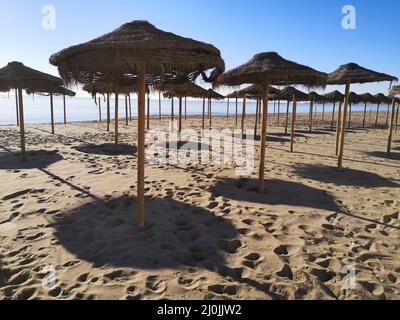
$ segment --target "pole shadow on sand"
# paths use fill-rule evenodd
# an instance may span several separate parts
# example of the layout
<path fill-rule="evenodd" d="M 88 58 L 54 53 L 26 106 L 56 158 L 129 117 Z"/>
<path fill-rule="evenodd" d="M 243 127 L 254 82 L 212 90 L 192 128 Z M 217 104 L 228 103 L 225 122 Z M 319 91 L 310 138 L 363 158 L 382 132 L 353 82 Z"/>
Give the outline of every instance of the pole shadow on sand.
<path fill-rule="evenodd" d="M 63 160 L 63 157 L 59 154 L 57 150 L 52 151 L 42 150 L 31 150 L 27 152 L 27 161 L 21 161 L 19 152 L 14 152 L 0 145 L 0 170 L 11 170 L 34 169 L 46 168 L 49 166 L 59 161 Z"/>

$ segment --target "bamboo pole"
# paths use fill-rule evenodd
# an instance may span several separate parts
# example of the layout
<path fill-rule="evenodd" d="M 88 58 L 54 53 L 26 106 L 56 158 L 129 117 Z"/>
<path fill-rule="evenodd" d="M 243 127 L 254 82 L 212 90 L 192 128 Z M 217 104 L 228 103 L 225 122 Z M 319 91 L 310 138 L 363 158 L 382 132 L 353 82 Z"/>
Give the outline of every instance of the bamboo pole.
<path fill-rule="evenodd" d="M 274 100 L 273 109 L 274 107 L 274 117 L 276 113 L 276 100 Z"/>
<path fill-rule="evenodd" d="M 352 103 L 349 103 L 349 112 L 348 125 L 348 129 L 351 129 L 352 111 Z"/>
<path fill-rule="evenodd" d="M 182 129 L 182 96 L 180 96 L 179 99 L 179 121 L 178 132 L 181 133 Z"/>
<path fill-rule="evenodd" d="M 372 123 L 372 108 L 369 113 L 369 127 L 371 127 Z"/>
<path fill-rule="evenodd" d="M 19 112 L 18 94 L 18 89 L 15 89 L 15 94 L 16 110 L 17 126 L 19 126 L 20 125 Z"/>
<path fill-rule="evenodd" d="M 53 95 L 54 94 L 50 93 L 50 101 L 51 117 L 51 133 L 53 134 L 55 133 L 54 124 L 54 110 Z"/>
<path fill-rule="evenodd" d="M 147 127 L 146 125 L 148 131 L 149 129 L 150 131 L 150 97 L 148 93 L 147 98 Z"/>
<path fill-rule="evenodd" d="M 297 106 L 296 99 L 295 95 L 293 95 L 293 99 L 292 106 L 293 109 L 292 114 L 291 133 L 291 139 L 290 148 L 290 152 L 293 153 L 294 149 L 294 145 L 295 129 Z"/>
<path fill-rule="evenodd" d="M 393 96 L 392 103 L 392 109 L 390 121 L 389 131 L 388 140 L 387 151 L 387 155 L 390 155 L 391 153 L 391 149 L 393 133 L 395 117 L 396 110 L 395 105 L 395 99 Z"/>
<path fill-rule="evenodd" d="M 107 105 L 107 132 L 111 131 L 110 130 L 110 93 L 107 93 L 107 103 L 106 101 Z"/>
<path fill-rule="evenodd" d="M 261 115 L 261 111 L 262 105 L 261 96 L 259 99 L 258 97 L 259 105 L 259 110 L 258 123 L 260 126 L 261 122 L 261 117 L 262 119 Z"/>
<path fill-rule="evenodd" d="M 174 99 L 175 98 L 171 97 L 171 120 L 173 123 L 174 119 Z"/>
<path fill-rule="evenodd" d="M 278 100 L 278 114 L 277 121 L 279 125 L 280 119 L 280 100 Z"/>
<path fill-rule="evenodd" d="M 24 120 L 23 101 L 22 89 L 18 89 L 18 96 L 19 102 L 18 100 L 19 112 L 19 123 L 20 129 L 21 149 L 21 159 L 22 161 L 26 161 L 26 156 L 25 139 Z"/>
<path fill-rule="evenodd" d="M 145 76 L 142 74 L 138 76 L 138 128 L 137 149 L 138 159 L 137 182 L 137 198 L 138 212 L 137 223 L 140 228 L 144 227 L 144 190 L 145 162 L 145 98 L 146 92 Z"/>
<path fill-rule="evenodd" d="M 64 125 L 68 124 L 67 123 L 66 116 L 66 98 L 64 93 L 63 98 L 63 104 L 64 120 Z"/>
<path fill-rule="evenodd" d="M 159 119 L 161 122 L 162 118 L 161 103 L 161 91 L 159 91 Z"/>
<path fill-rule="evenodd" d="M 388 104 L 387 113 L 385 125 L 387 128 L 389 125 L 389 120 L 390 108 L 390 104 Z"/>
<path fill-rule="evenodd" d="M 259 106 L 259 100 L 257 96 L 256 107 L 255 123 L 254 132 L 254 139 L 256 139 L 258 126 Z"/>
<path fill-rule="evenodd" d="M 289 133 L 288 132 L 288 125 L 289 109 L 290 102 L 291 101 L 287 100 L 286 116 L 285 125 L 285 134 Z"/>
<path fill-rule="evenodd" d="M 229 118 L 229 110 L 230 104 L 229 106 L 230 100 L 230 98 L 226 98 L 228 99 L 227 104 L 227 118 Z"/>
<path fill-rule="evenodd" d="M 209 120 L 209 126 L 211 130 L 212 127 L 212 100 L 213 99 L 209 98 L 209 117 L 210 115 Z"/>
<path fill-rule="evenodd" d="M 331 131 L 333 131 L 335 118 L 336 100 L 335 102 L 334 100 L 333 105 L 332 117 L 331 126 Z"/>
<path fill-rule="evenodd" d="M 132 122 L 132 116 L 131 101 L 131 97 L 129 92 L 128 96 L 129 108 L 129 121 Z"/>
<path fill-rule="evenodd" d="M 236 116 L 235 120 L 236 118 L 235 122 L 237 127 L 238 123 L 238 97 L 235 98 L 236 102 L 236 109 L 235 118 Z"/>
<path fill-rule="evenodd" d="M 244 133 L 245 118 L 246 112 L 246 97 L 244 94 L 243 99 L 242 115 L 241 124 L 241 139 L 243 139 Z"/>
<path fill-rule="evenodd" d="M 204 96 L 203 98 L 203 102 L 202 117 L 202 128 L 204 131 L 205 127 L 205 106 L 206 104 Z"/>
<path fill-rule="evenodd" d="M 324 121 L 325 117 L 325 102 L 323 102 L 323 108 L 322 117 L 322 121 Z"/>
<path fill-rule="evenodd" d="M 310 106 L 309 121 L 309 132 L 312 132 L 313 122 L 313 110 L 314 102 L 312 99 L 310 102 Z"/>
<path fill-rule="evenodd" d="M 101 99 L 99 96 L 98 100 L 98 104 L 99 120 L 99 124 L 103 123 L 102 122 L 101 106 Z"/>
<path fill-rule="evenodd" d="M 265 150 L 266 146 L 267 122 L 268 105 L 269 99 L 269 85 L 268 81 L 264 81 L 263 92 L 263 105 L 262 120 L 261 139 L 261 144 L 260 148 L 261 150 L 260 155 L 259 178 L 259 183 L 258 190 L 259 188 L 259 193 L 263 193 L 264 191 L 265 164 L 265 157 L 266 153 Z"/>
<path fill-rule="evenodd" d="M 118 148 L 119 138 L 118 128 L 119 124 L 119 101 L 118 92 L 115 92 L 115 150 L 117 151 Z"/>
<path fill-rule="evenodd" d="M 377 104 L 377 109 L 375 123 L 375 128 L 377 128 L 379 115 L 380 103 Z"/>
<path fill-rule="evenodd" d="M 187 98 L 185 95 L 185 102 L 184 100 L 185 104 L 185 111 L 184 109 L 185 113 L 185 120 L 187 120 Z"/>
<path fill-rule="evenodd" d="M 128 127 L 129 124 L 128 111 L 128 98 L 126 94 L 125 97 L 125 123 Z"/>
<path fill-rule="evenodd" d="M 363 120 L 362 124 L 362 128 L 365 128 L 366 117 L 367 107 L 367 103 L 365 100 L 364 107 Z"/>
<path fill-rule="evenodd" d="M 341 129 L 341 125 L 342 109 L 342 101 L 340 101 L 339 104 L 338 116 L 337 120 L 336 133 L 335 153 L 336 156 L 340 155 L 339 154 L 339 146 Z"/>
<path fill-rule="evenodd" d="M 344 149 L 345 139 L 347 114 L 347 110 L 349 101 L 350 83 L 351 82 L 347 82 L 346 85 L 345 93 L 345 97 L 343 111 L 343 119 L 341 125 L 342 127 L 341 132 L 341 136 L 339 152 L 338 163 L 338 168 L 342 170 L 343 164 Z"/>

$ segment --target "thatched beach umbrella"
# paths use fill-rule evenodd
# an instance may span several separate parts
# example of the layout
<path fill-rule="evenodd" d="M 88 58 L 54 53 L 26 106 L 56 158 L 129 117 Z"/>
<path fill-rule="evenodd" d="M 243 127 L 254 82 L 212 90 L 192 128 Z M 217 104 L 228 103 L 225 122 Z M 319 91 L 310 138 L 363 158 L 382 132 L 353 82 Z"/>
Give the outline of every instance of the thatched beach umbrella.
<path fill-rule="evenodd" d="M 312 132 L 313 122 L 313 111 L 314 103 L 318 103 L 325 102 L 328 100 L 323 96 L 318 94 L 317 92 L 313 91 L 308 94 L 308 99 L 310 102 L 309 122 L 309 132 Z"/>
<path fill-rule="evenodd" d="M 212 100 L 223 100 L 224 98 L 225 97 L 212 89 L 208 89 L 208 107 L 209 125 L 210 129 L 212 126 Z"/>
<path fill-rule="evenodd" d="M 398 124 L 400 108 L 400 99 L 395 96 L 400 96 L 400 86 L 393 86 L 390 91 L 389 96 L 391 97 L 395 97 L 395 101 L 397 104 L 397 109 L 395 123 L 395 132 L 397 133 Z"/>
<path fill-rule="evenodd" d="M 323 95 L 329 102 L 333 103 L 332 115 L 331 126 L 331 131 L 333 131 L 335 118 L 336 104 L 338 101 L 339 103 L 338 117 L 337 132 L 337 140 L 339 137 L 338 132 L 340 125 L 340 120 L 342 107 L 342 103 L 344 99 L 344 95 L 340 92 L 336 90 Z"/>
<path fill-rule="evenodd" d="M 379 102 L 379 100 L 369 93 L 365 93 L 360 95 L 359 96 L 364 104 L 364 110 L 363 115 L 362 128 L 365 128 L 366 118 L 367 108 L 367 104 L 369 103 L 374 104 L 378 104 Z"/>
<path fill-rule="evenodd" d="M 235 99 L 235 124 L 237 127 L 238 123 L 238 99 L 239 95 L 238 95 L 237 91 L 235 91 L 230 94 L 226 96 L 226 98 L 231 99 Z"/>
<path fill-rule="evenodd" d="M 350 92 L 349 95 L 348 104 L 349 102 L 349 110 L 348 125 L 348 129 L 352 128 L 351 127 L 352 113 L 352 107 L 355 103 L 356 104 L 363 102 L 363 99 L 359 95 L 354 92 Z"/>
<path fill-rule="evenodd" d="M 344 149 L 345 135 L 345 128 L 347 117 L 347 112 L 349 101 L 350 87 L 351 83 L 366 83 L 370 82 L 393 81 L 397 81 L 397 78 L 386 74 L 376 72 L 362 67 L 354 63 L 348 63 L 350 64 L 343 65 L 329 75 L 328 80 L 328 84 L 337 85 L 345 85 L 345 94 L 343 116 L 343 120 L 341 123 L 342 130 L 341 131 L 341 135 L 339 151 L 338 164 L 338 168 L 342 168 L 343 162 Z"/>
<path fill-rule="evenodd" d="M 25 143 L 24 118 L 23 109 L 23 100 L 22 89 L 41 90 L 44 88 L 55 88 L 64 84 L 60 78 L 38 71 L 25 66 L 20 62 L 12 62 L 0 69 L 0 86 L 7 88 L 18 89 L 18 97 L 19 119 L 20 125 L 21 147 L 21 156 L 22 160 L 26 160 Z"/>
<path fill-rule="evenodd" d="M 190 39 L 181 37 L 158 29 L 146 21 L 134 21 L 124 25 L 112 32 L 86 43 L 68 48 L 54 55 L 50 59 L 51 63 L 58 66 L 60 74 L 67 83 L 76 82 L 85 84 L 92 81 L 99 73 L 105 78 L 116 84 L 128 73 L 137 79 L 138 99 L 138 130 L 137 147 L 138 165 L 137 188 L 138 214 L 138 223 L 139 227 L 144 227 L 144 174 L 145 152 L 145 103 L 146 77 L 149 84 L 154 83 L 156 78 L 168 78 L 178 74 L 190 81 L 195 80 L 201 73 L 206 81 L 214 81 L 219 74 L 224 71 L 225 66 L 218 49 L 211 45 Z M 211 70 L 207 78 L 206 70 Z"/>
<path fill-rule="evenodd" d="M 238 86 L 242 84 L 261 84 L 263 87 L 263 106 L 262 123 L 261 150 L 259 172 L 259 191 L 261 194 L 264 190 L 265 158 L 266 132 L 268 107 L 269 89 L 269 85 L 284 85 L 301 84 L 311 86 L 324 86 L 327 78 L 326 74 L 315 70 L 309 67 L 286 60 L 274 52 L 264 52 L 256 55 L 248 62 L 234 69 L 227 72 L 220 77 L 219 82 L 222 85 Z"/>
<path fill-rule="evenodd" d="M 182 84 L 167 84 L 163 86 L 164 94 L 165 97 L 170 98 L 176 97 L 179 98 L 179 121 L 178 132 L 182 131 L 182 97 L 201 98 L 203 99 L 203 107 L 206 98 L 208 98 L 208 91 L 205 89 L 191 82 L 187 82 Z M 203 130 L 204 128 L 204 107 L 203 109 Z"/>
<path fill-rule="evenodd" d="M 387 113 L 388 115 L 390 111 L 389 110 L 392 99 L 391 99 L 383 94 L 384 93 L 379 93 L 373 96 L 378 100 L 378 102 L 376 116 L 375 123 L 375 127 L 377 127 L 378 123 L 380 105 L 382 104 L 386 104 L 388 105 L 388 109 Z M 388 117 L 387 115 L 386 122 L 386 127 L 388 124 Z"/>
<path fill-rule="evenodd" d="M 294 142 L 294 135 L 296 118 L 297 108 L 297 102 L 304 101 L 309 101 L 309 95 L 292 87 L 287 87 L 281 90 L 279 94 L 275 94 L 273 98 L 281 100 L 286 100 L 287 102 L 286 124 L 285 129 L 285 135 L 287 131 L 289 112 L 289 104 L 292 100 L 292 114 L 291 129 L 291 133 L 290 152 L 293 152 Z"/>

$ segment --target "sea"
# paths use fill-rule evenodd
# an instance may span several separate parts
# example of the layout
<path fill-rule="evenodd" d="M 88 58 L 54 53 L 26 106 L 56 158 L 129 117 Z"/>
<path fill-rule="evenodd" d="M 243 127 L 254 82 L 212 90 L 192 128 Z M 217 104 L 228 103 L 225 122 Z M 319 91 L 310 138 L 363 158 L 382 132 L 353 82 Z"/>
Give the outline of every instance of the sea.
<path fill-rule="evenodd" d="M 91 97 L 66 97 L 67 122 L 94 121 L 99 119 L 98 106 Z M 49 96 L 29 95 L 24 97 L 24 118 L 26 124 L 44 124 L 50 122 L 50 100 Z M 11 93 L 0 95 L 0 125 L 11 125 L 16 123 L 15 95 Z M 187 116 L 198 116 L 202 114 L 203 104 L 202 100 L 195 100 L 187 99 Z M 62 96 L 54 96 L 54 115 L 56 124 L 64 122 L 63 109 L 63 100 Z M 223 101 L 212 101 L 212 116 L 224 116 L 227 114 L 228 104 L 227 99 Z M 161 114 L 168 117 L 171 113 L 171 100 L 161 100 Z M 150 99 L 150 115 L 158 116 L 159 112 L 159 103 L 158 99 Z M 255 114 L 256 110 L 256 105 L 255 101 L 248 100 L 246 103 L 246 114 Z M 119 114 L 120 118 L 125 118 L 125 98 L 119 98 Z M 305 113 L 309 111 L 309 103 L 298 102 L 297 107 L 298 113 Z M 137 99 L 131 96 L 131 107 L 132 117 L 137 117 Z M 235 100 L 231 99 L 229 105 L 229 114 L 234 116 L 236 107 Z M 101 95 L 101 102 L 102 118 L 106 119 L 106 103 Z M 179 104 L 178 99 L 174 99 L 174 113 L 178 115 L 179 109 Z M 352 105 L 352 111 L 360 111 L 364 110 L 364 105 Z M 281 113 L 286 113 L 286 102 L 281 101 L 280 108 Z M 111 117 L 114 118 L 114 97 L 110 101 L 111 107 Z M 326 104 L 325 109 L 326 113 L 332 112 L 333 104 Z M 376 105 L 367 105 L 367 111 L 376 111 Z M 242 100 L 238 99 L 238 113 L 241 114 L 242 108 Z M 274 103 L 270 101 L 269 108 L 269 113 L 274 113 Z M 322 112 L 322 104 L 315 104 L 316 112 Z M 277 111 L 279 103 L 275 102 L 275 110 Z M 382 105 L 381 110 L 386 111 L 387 107 Z"/>

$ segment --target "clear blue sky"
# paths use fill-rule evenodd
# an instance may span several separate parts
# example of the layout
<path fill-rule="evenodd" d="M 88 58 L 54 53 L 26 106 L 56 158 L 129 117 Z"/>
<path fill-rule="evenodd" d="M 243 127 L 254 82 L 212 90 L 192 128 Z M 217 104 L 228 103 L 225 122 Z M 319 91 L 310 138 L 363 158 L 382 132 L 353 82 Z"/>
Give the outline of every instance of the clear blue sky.
<path fill-rule="evenodd" d="M 87 0 L 83 1 L 73 0 L 66 1 L 54 0 L 0 0 L 0 25 L 2 45 L 0 51 L 0 63 L 1 67 L 11 60 L 19 60 L 27 65 L 52 74 L 57 75 L 57 70 L 48 63 L 48 59 L 51 54 L 71 45 L 77 44 L 111 31 L 122 24 L 135 19 L 148 20 L 158 28 L 212 44 L 220 49 L 228 70 L 247 61 L 256 53 L 263 51 L 276 51 L 285 58 L 308 65 L 321 71 L 330 72 L 343 63 L 354 62 L 366 67 L 400 77 L 400 43 L 399 39 L 400 23 L 400 0 L 343 0 L 282 0 L 278 1 L 262 0 L 126 0 L 101 1 Z M 344 30 L 341 25 L 343 5 L 353 5 L 356 9 L 357 25 L 355 30 Z M 43 5 L 52 4 L 56 9 L 56 30 L 44 30 L 41 25 L 43 16 L 41 12 Z M 352 87 L 358 93 L 367 91 L 387 93 L 388 83 L 357 86 Z"/>

